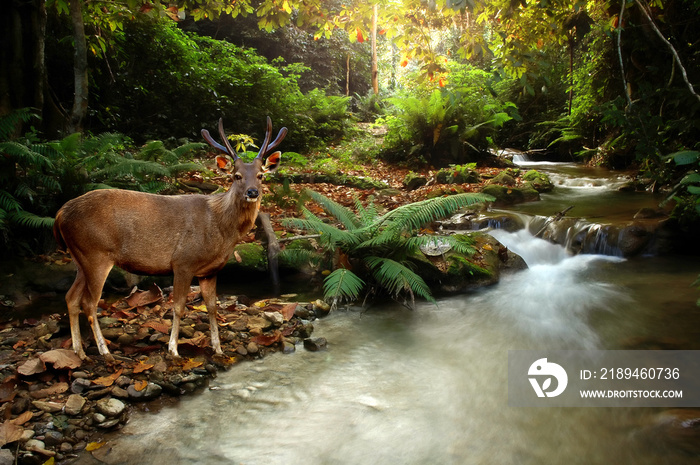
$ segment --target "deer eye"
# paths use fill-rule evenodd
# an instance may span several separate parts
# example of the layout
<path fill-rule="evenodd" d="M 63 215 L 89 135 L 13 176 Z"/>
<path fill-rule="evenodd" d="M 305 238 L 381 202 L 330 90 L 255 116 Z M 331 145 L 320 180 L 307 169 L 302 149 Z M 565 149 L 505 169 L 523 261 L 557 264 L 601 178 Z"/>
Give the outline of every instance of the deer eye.
<path fill-rule="evenodd" d="M 242 180 L 243 178 L 243 176 L 239 173 L 235 173 L 234 175 L 234 179 L 237 180 Z"/>
<path fill-rule="evenodd" d="M 261 180 L 263 179 L 264 175 L 263 173 L 259 173 L 257 176 L 258 179 Z"/>

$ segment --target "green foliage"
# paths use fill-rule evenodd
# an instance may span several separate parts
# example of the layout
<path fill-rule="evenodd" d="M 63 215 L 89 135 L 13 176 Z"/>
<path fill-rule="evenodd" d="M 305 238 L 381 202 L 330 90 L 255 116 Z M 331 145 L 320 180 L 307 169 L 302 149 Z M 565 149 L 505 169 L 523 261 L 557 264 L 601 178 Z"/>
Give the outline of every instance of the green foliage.
<path fill-rule="evenodd" d="M 408 160 L 415 163 L 426 163 L 442 166 L 452 163 L 462 163 L 479 158 L 493 143 L 498 129 L 511 120 L 520 118 L 515 104 L 498 100 L 490 92 L 488 86 L 489 77 L 487 73 L 469 66 L 451 64 L 454 74 L 445 88 L 439 88 L 426 95 L 400 95 L 386 99 L 388 115 L 380 121 L 387 125 L 388 131 L 384 143 L 385 148 L 384 157 L 390 160 Z"/>
<path fill-rule="evenodd" d="M 673 161 L 677 167 L 681 167 L 688 170 L 674 187 L 666 201 L 673 199 L 676 203 L 672 212 L 672 216 L 676 218 L 683 227 L 690 227 L 692 225 L 700 223 L 700 152 L 696 151 L 680 151 L 663 157 L 667 161 Z"/>
<path fill-rule="evenodd" d="M 115 31 L 115 54 L 111 61 L 118 62 L 107 68 L 103 62 L 95 63 L 94 86 L 96 116 L 104 129 L 132 135 L 136 140 L 163 139 L 173 136 L 201 140 L 200 129 L 215 127 L 215 121 L 222 116 L 228 132 L 256 135 L 262 140 L 265 118 L 269 115 L 277 128 L 284 125 L 293 129 L 285 139 L 285 148 L 292 150 L 306 149 L 338 138 L 344 133 L 348 112 L 349 97 L 326 97 L 323 91 L 313 90 L 303 94 L 298 83 L 308 68 L 300 64 L 271 63 L 251 49 L 241 48 L 229 43 L 182 32 L 172 21 L 143 18 L 126 23 L 123 31 Z"/>
<path fill-rule="evenodd" d="M 418 252 L 420 247 L 434 240 L 434 236 L 418 236 L 421 227 L 438 219 L 447 216 L 464 207 L 493 199 L 486 195 L 469 193 L 426 200 L 402 206 L 381 215 L 371 199 L 365 206 L 358 199 L 355 203 L 356 212 L 316 192 L 308 190 L 304 192 L 338 223 L 332 224 L 325 222 L 306 208 L 302 208 L 303 218 L 287 219 L 284 226 L 319 234 L 319 242 L 329 257 L 334 257 L 335 269 L 324 281 L 324 296 L 334 305 L 343 300 L 357 300 L 362 292 L 385 292 L 395 299 L 404 298 L 406 305 L 413 306 L 415 295 L 433 302 L 430 290 L 422 278 L 414 270 L 415 265 L 412 256 Z M 446 235 L 440 239 L 450 244 L 456 252 L 470 254 L 475 250 L 470 245 Z"/>

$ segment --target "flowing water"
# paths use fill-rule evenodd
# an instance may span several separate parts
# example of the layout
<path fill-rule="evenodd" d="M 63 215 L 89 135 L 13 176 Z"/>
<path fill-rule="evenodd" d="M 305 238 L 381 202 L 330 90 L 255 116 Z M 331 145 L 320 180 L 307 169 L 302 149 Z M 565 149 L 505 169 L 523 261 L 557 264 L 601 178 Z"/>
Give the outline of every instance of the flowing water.
<path fill-rule="evenodd" d="M 421 304 L 413 312 L 391 305 L 362 311 L 354 308 L 340 310 L 315 323 L 314 337 L 323 336 L 329 341 L 328 351 L 311 353 L 300 348 L 290 355 L 275 354 L 259 361 L 237 365 L 211 382 L 209 389 L 152 413 L 136 413 L 101 457 L 108 463 L 141 464 L 462 464 L 698 464 L 698 450 L 685 451 L 665 433 L 660 421 L 664 409 L 638 408 L 516 408 L 507 406 L 507 356 L 510 349 L 576 349 L 669 348 L 700 349 L 700 310 L 695 304 L 699 294 L 690 285 L 700 272 L 700 262 L 691 258 L 645 257 L 626 260 L 605 255 L 570 255 L 562 248 L 521 232 L 492 231 L 495 237 L 526 260 L 529 269 L 504 277 L 497 285 L 476 292 L 440 299 L 437 305 Z M 80 463 L 97 463 L 86 453 Z"/>

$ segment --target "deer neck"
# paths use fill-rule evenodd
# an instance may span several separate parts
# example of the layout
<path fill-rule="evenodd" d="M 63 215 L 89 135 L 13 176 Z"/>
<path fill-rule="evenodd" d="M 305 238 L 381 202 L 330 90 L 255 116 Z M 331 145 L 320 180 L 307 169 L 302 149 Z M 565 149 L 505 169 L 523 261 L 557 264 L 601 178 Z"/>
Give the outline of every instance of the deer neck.
<path fill-rule="evenodd" d="M 227 238 L 234 244 L 250 231 L 255 223 L 260 206 L 260 198 L 255 202 L 249 202 L 229 189 L 226 193 L 211 196 L 210 205 L 214 218 L 218 225 L 223 237 Z"/>

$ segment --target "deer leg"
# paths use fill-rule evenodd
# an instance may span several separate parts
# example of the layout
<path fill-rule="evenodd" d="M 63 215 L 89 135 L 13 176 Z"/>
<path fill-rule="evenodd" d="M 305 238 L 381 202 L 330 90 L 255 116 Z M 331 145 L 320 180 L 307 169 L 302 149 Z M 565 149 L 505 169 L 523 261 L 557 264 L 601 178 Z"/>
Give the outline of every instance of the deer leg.
<path fill-rule="evenodd" d="M 74 352 L 83 360 L 87 358 L 82 345 L 82 340 L 80 330 L 79 319 L 81 311 L 81 302 L 83 295 L 86 291 L 86 284 L 84 274 L 79 266 L 78 271 L 74 282 L 66 295 L 66 300 L 69 316 L 72 344 Z"/>
<path fill-rule="evenodd" d="M 189 291 L 192 278 L 192 276 L 184 276 L 178 273 L 175 273 L 173 283 L 173 320 L 168 347 L 169 352 L 175 357 L 179 357 L 178 348 L 179 331 L 181 318 L 184 316 L 186 299 Z"/>
<path fill-rule="evenodd" d="M 105 340 L 101 331 L 97 317 L 97 306 L 101 297 L 104 284 L 112 267 L 111 263 L 106 262 L 104 265 L 91 270 L 91 273 L 85 275 L 91 278 L 86 280 L 86 288 L 87 292 L 83 293 L 82 305 L 92 329 L 99 352 L 107 361 L 113 361 L 114 359 L 110 353 Z M 102 261 L 95 258 L 94 263 L 99 263 Z"/>
<path fill-rule="evenodd" d="M 207 308 L 210 324 L 211 344 L 216 354 L 221 355 L 223 354 L 220 343 L 217 318 L 216 284 L 216 275 L 204 278 L 199 278 L 201 293 Z"/>

